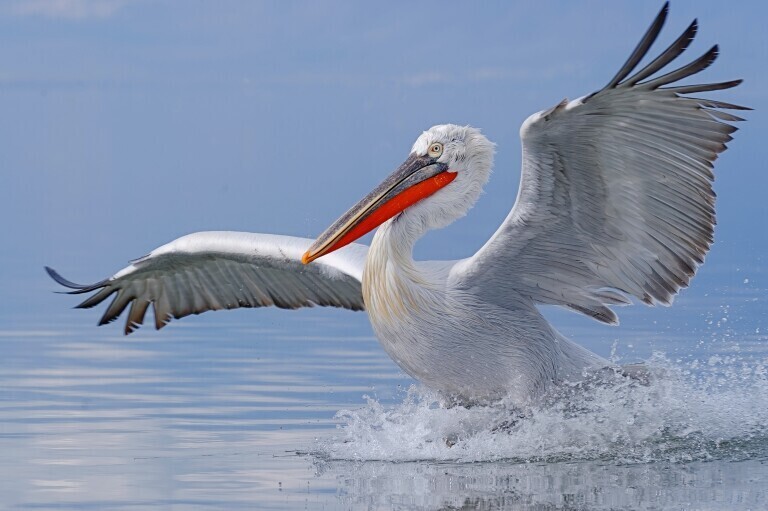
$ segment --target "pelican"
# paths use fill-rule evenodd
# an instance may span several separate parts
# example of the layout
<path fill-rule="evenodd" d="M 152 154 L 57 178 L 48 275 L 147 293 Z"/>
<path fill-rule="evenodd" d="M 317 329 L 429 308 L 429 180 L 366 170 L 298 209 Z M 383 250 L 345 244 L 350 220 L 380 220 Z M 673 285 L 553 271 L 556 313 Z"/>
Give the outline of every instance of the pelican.
<path fill-rule="evenodd" d="M 611 306 L 628 305 L 632 297 L 649 305 L 669 305 L 680 289 L 687 286 L 713 243 L 714 210 L 713 163 L 742 119 L 726 111 L 745 107 L 689 95 L 734 87 L 742 80 L 699 84 L 677 83 L 709 67 L 719 54 L 717 45 L 692 62 L 668 69 L 691 43 L 699 27 L 695 19 L 675 41 L 644 67 L 637 69 L 664 25 L 669 9 L 666 3 L 624 65 L 601 90 L 531 115 L 522 125 L 522 177 L 514 207 L 495 233 L 475 254 L 457 261 L 414 261 L 411 250 L 428 230 L 442 228 L 466 214 L 478 198 L 492 171 L 495 147 L 477 128 L 449 124 L 437 125 L 420 134 L 403 164 L 313 241 L 297 237 L 235 232 L 199 232 L 184 236 L 158 248 L 106 279 L 91 285 L 75 285 L 48 267 L 49 276 L 75 294 L 93 293 L 76 307 L 90 308 L 115 295 L 98 324 L 115 321 L 128 307 L 125 335 L 139 328 L 151 303 L 157 330 L 173 319 L 212 310 L 269 306 L 291 309 L 317 305 L 367 311 L 373 329 L 386 352 L 406 372 L 451 402 L 474 403 L 506 398 L 516 405 L 529 403 L 555 384 L 579 379 L 612 363 L 560 335 L 537 309 L 542 304 L 562 306 L 610 325 L 619 321 Z M 377 228 L 369 248 L 354 241 Z"/>

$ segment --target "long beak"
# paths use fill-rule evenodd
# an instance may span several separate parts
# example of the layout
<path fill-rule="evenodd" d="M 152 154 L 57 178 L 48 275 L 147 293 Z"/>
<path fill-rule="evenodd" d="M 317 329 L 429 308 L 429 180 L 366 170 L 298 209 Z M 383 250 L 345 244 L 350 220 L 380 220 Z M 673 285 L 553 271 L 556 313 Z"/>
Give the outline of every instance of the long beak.
<path fill-rule="evenodd" d="M 345 213 L 324 232 L 318 238 L 302 256 L 302 263 L 307 264 L 354 241 L 417 202 L 431 195 L 451 182 L 456 176 L 456 172 L 449 172 L 447 164 L 436 162 L 433 157 L 411 154 L 403 164 L 370 193 Z"/>

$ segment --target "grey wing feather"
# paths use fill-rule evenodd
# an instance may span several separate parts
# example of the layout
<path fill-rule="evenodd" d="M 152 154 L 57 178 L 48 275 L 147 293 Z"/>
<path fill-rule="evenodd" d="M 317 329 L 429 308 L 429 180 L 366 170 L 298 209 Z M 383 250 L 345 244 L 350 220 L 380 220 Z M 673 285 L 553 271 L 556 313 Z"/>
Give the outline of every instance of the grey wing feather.
<path fill-rule="evenodd" d="M 683 95 L 725 89 L 739 85 L 740 80 L 709 84 L 671 85 L 708 67 L 718 56 L 717 45 L 692 62 L 656 78 L 652 76 L 682 54 L 697 32 L 696 22 L 646 67 L 630 76 L 660 31 L 667 13 L 666 4 L 628 61 L 606 87 L 593 94 L 531 116 L 522 126 L 523 164 L 519 195 L 511 213 L 490 240 L 472 257 L 459 263 L 451 273 L 455 284 L 503 306 L 522 297 L 540 303 L 565 306 L 607 323 L 617 323 L 617 316 L 608 306 L 627 304 L 629 294 L 649 304 L 669 304 L 680 289 L 688 285 L 713 241 L 715 195 L 712 188 L 713 163 L 737 128 L 728 123 L 743 119 L 721 110 L 746 108 L 726 103 Z"/>
<path fill-rule="evenodd" d="M 73 290 L 70 294 L 94 293 L 76 307 L 81 308 L 94 307 L 113 295 L 113 299 L 101 318 L 99 326 L 114 321 L 130 306 L 124 331 L 128 335 L 141 325 L 150 304 L 154 307 L 155 325 L 159 330 L 172 319 L 213 310 L 269 306 L 292 309 L 317 305 L 341 307 L 353 310 L 364 310 L 361 286 L 362 272 L 368 247 L 352 244 L 309 265 L 301 264 L 301 256 L 313 241 L 308 239 L 274 235 L 231 232 L 201 232 L 185 236 L 159 248 L 139 259 L 110 278 L 91 285 L 79 285 L 65 279 L 54 270 L 46 267 L 48 274 L 58 283 Z"/>

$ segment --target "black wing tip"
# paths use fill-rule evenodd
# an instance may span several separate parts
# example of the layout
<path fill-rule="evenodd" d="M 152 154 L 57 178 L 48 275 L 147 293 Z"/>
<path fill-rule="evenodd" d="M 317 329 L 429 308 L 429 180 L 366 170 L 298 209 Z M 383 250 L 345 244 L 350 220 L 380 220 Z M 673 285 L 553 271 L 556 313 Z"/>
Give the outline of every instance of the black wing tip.
<path fill-rule="evenodd" d="M 663 5 L 654 19 L 650 27 L 658 26 L 657 35 L 665 23 L 670 11 L 670 1 L 666 1 Z"/>
<path fill-rule="evenodd" d="M 630 77 L 615 86 L 633 86 L 662 69 L 677 58 L 686 51 L 695 38 L 698 31 L 698 20 L 694 19 L 678 38 L 663 51 L 651 62 Z M 646 54 L 650 51 L 650 47 L 646 50 Z M 640 65 L 638 61 L 635 65 Z M 634 69 L 627 72 L 631 73 Z"/>
<path fill-rule="evenodd" d="M 141 323 L 135 323 L 128 321 L 127 321 L 124 327 L 124 336 L 127 336 L 139 330 L 142 325 Z"/>
<path fill-rule="evenodd" d="M 116 320 L 118 316 L 110 316 L 104 315 L 106 316 L 102 316 L 97 324 L 97 326 L 103 326 L 111 323 Z"/>
<path fill-rule="evenodd" d="M 48 266 L 44 266 L 45 269 L 48 275 L 58 284 L 68 288 L 80 291 L 87 290 L 93 286 L 79 284 L 72 282 L 60 275 L 57 271 L 52 268 Z"/>
<path fill-rule="evenodd" d="M 652 26 L 658 23 L 664 23 L 665 20 L 669 13 L 670 7 L 670 1 L 665 1 L 660 10 L 659 10 L 652 23 Z"/>
<path fill-rule="evenodd" d="M 50 267 L 44 266 L 47 273 L 55 282 L 64 287 L 71 289 L 73 291 L 67 291 L 66 294 L 84 294 L 104 287 L 108 284 L 108 279 L 103 280 L 93 284 L 88 285 L 78 284 L 68 280 L 60 275 L 57 271 Z"/>
<path fill-rule="evenodd" d="M 699 27 L 699 23 L 698 18 L 694 18 L 687 28 L 683 32 L 680 37 L 685 40 L 685 50 L 693 42 L 695 38 L 698 33 Z"/>
<path fill-rule="evenodd" d="M 705 70 L 715 62 L 720 54 L 719 44 L 715 44 L 701 56 L 687 65 L 670 72 L 665 75 L 642 82 L 640 81 L 654 74 L 679 56 L 682 52 L 686 50 L 697 34 L 699 26 L 698 19 L 694 19 L 677 40 L 650 64 L 636 73 L 634 77 L 627 79 L 627 77 L 648 53 L 651 46 L 656 40 L 662 29 L 669 11 L 669 0 L 663 6 L 635 49 L 620 70 L 603 90 L 614 88 L 623 85 L 643 85 L 651 89 L 656 89 Z M 732 85 L 720 84 L 721 88 L 728 88 L 738 85 L 742 81 L 735 81 Z M 691 88 L 697 86 L 688 86 L 684 88 Z"/>
<path fill-rule="evenodd" d="M 681 36 L 686 42 L 685 49 L 692 43 L 698 33 L 699 27 L 699 23 L 698 18 L 694 18 L 687 28 L 682 32 Z"/>
<path fill-rule="evenodd" d="M 699 84 L 664 87 L 660 87 L 658 89 L 670 91 L 680 94 L 687 94 L 701 92 L 707 92 L 719 90 L 725 90 L 733 88 L 743 83 L 743 79 L 737 79 L 728 81 L 712 83 Z"/>
<path fill-rule="evenodd" d="M 711 47 L 705 55 L 712 59 L 712 63 L 718 57 L 720 53 L 719 44 L 718 42 Z"/>
<path fill-rule="evenodd" d="M 643 35 L 640 41 L 630 56 L 621 68 L 611 80 L 603 89 L 612 89 L 616 87 L 625 79 L 646 55 L 658 37 L 666 21 L 669 11 L 669 0 L 663 6 L 649 27 Z"/>

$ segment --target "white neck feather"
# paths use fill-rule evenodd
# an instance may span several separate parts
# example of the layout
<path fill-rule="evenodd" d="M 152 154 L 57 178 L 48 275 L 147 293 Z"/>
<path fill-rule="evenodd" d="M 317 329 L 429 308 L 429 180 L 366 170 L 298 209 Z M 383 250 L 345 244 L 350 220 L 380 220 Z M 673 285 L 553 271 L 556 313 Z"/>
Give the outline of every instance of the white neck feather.
<path fill-rule="evenodd" d="M 403 319 L 420 311 L 430 302 L 439 285 L 430 274 L 423 272 L 415 263 L 412 256 L 413 246 L 426 230 L 424 224 L 404 213 L 382 224 L 375 234 L 369 250 L 363 276 L 363 296 L 369 313 L 382 319 Z"/>

